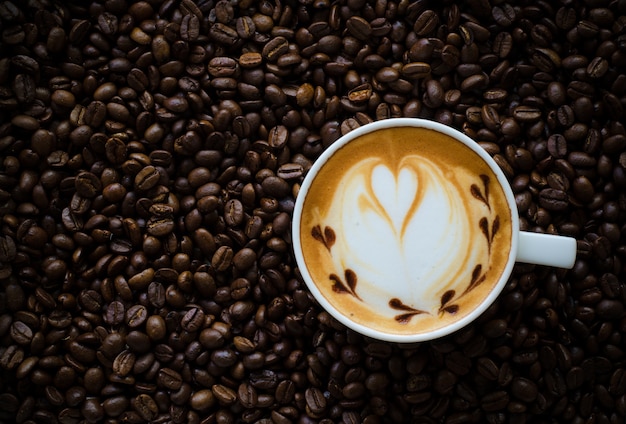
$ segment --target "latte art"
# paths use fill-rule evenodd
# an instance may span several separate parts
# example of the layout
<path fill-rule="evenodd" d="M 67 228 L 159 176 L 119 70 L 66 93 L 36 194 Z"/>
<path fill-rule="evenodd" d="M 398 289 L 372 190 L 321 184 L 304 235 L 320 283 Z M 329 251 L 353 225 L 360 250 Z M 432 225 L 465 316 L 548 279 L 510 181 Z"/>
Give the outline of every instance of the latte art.
<path fill-rule="evenodd" d="M 381 130 L 362 136 L 342 147 L 320 170 L 304 201 L 300 232 L 303 254 L 309 272 L 324 297 L 339 310 L 348 311 L 352 320 L 390 332 L 409 333 L 431 330 L 458 319 L 480 303 L 499 278 L 507 261 L 511 234 L 510 215 L 504 195 L 489 167 L 482 161 L 468 160 L 469 155 L 477 155 L 471 149 L 435 131 L 409 127 Z"/>
<path fill-rule="evenodd" d="M 371 159 L 355 165 L 345 173 L 332 200 L 332 206 L 321 220 L 323 224 L 334 223 L 337 241 L 333 249 L 332 259 L 336 270 L 351 269 L 357 274 L 360 282 L 358 293 L 364 301 L 381 309 L 390 309 L 387 301 L 391 298 L 400 298 L 421 309 L 435 312 L 439 304 L 432 289 L 440 290 L 442 287 L 431 287 L 430 281 L 449 281 L 446 289 L 454 289 L 467 282 L 462 277 L 467 277 L 449 269 L 448 263 L 465 263 L 484 255 L 485 245 L 472 250 L 471 235 L 468 231 L 458 231 L 457 228 L 470 228 L 467 211 L 461 193 L 446 182 L 452 175 L 447 176 L 435 165 L 418 157 L 406 156 L 394 172 L 379 160 Z"/>

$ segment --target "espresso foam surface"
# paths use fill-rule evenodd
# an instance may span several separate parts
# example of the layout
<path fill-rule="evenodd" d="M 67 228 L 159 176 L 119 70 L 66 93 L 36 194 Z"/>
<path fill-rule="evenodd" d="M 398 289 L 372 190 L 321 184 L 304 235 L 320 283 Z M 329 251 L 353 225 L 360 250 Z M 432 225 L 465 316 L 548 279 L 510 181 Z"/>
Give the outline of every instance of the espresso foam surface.
<path fill-rule="evenodd" d="M 448 185 L 446 175 L 434 164 L 420 157 L 408 156 L 393 171 L 379 159 L 372 159 L 356 165 L 346 172 L 344 178 L 332 200 L 332 205 L 325 216 L 327 221 L 339 223 L 334 228 L 337 239 L 332 256 L 336 270 L 351 269 L 356 273 L 361 284 L 359 294 L 364 301 L 383 310 L 388 308 L 388 298 L 398 298 L 430 310 L 438 307 L 438 301 L 432 294 L 432 282 L 448 281 L 456 277 L 457 272 L 449 267 L 448 263 L 465 263 L 471 258 L 484 253 L 482 248 L 472 249 L 470 226 L 463 198 L 453 185 Z"/>
<path fill-rule="evenodd" d="M 342 148 L 321 170 L 305 201 L 301 230 L 305 260 L 308 268 L 323 294 L 337 309 L 349 311 L 355 321 L 370 325 L 372 321 L 387 331 L 400 332 L 413 332 L 440 326 L 463 315 L 489 291 L 499 276 L 508 256 L 510 232 L 510 214 L 503 195 L 488 167 L 471 165 L 470 155 L 475 155 L 468 147 L 452 148 L 446 136 L 429 130 L 405 128 L 367 134 Z M 489 202 L 481 202 L 471 191 L 472 184 L 480 188 L 483 181 L 479 176 L 486 173 L 494 180 L 486 190 Z M 498 210 L 506 215 L 499 218 L 498 228 L 493 242 L 489 242 L 478 222 L 484 217 L 492 228 Z M 487 282 L 465 294 L 478 264 L 489 278 Z M 325 244 L 311 234 L 316 225 L 322 233 L 329 228 L 334 233 L 334 242 Z M 451 308 L 447 313 L 442 307 L 442 298 L 453 292 Z M 409 320 L 398 319 L 405 313 L 411 313 Z"/>

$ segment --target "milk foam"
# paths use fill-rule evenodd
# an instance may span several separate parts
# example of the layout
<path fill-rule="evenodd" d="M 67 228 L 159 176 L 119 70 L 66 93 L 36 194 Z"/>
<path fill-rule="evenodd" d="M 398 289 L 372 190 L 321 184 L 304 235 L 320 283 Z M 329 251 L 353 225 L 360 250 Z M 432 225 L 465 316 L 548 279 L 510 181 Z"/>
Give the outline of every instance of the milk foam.
<path fill-rule="evenodd" d="M 503 272 L 510 262 L 512 230 L 511 212 L 505 194 L 488 164 L 484 163 L 471 148 L 438 131 L 409 127 L 395 127 L 365 134 L 338 148 L 316 172 L 308 187 L 305 182 L 297 200 L 304 199 L 300 216 L 293 216 L 299 232 L 295 248 L 301 248 L 302 259 L 295 255 L 306 282 L 322 306 L 334 309 L 345 322 L 394 334 L 413 335 L 442 328 L 462 320 L 477 309 L 502 279 Z"/>
<path fill-rule="evenodd" d="M 392 169 L 379 158 L 371 158 L 357 163 L 344 173 L 323 221 L 333 223 L 337 241 L 333 248 L 332 259 L 338 276 L 346 269 L 352 269 L 358 277 L 358 294 L 363 301 L 386 315 L 398 314 L 389 307 L 390 299 L 397 298 L 414 308 L 436 314 L 441 294 L 447 290 L 453 289 L 462 292 L 471 278 L 471 269 L 466 266 L 454 267 L 449 264 L 465 264 L 485 255 L 484 243 L 472 242 L 472 237 L 476 237 L 464 199 L 459 190 L 452 182 L 454 175 L 443 171 L 440 166 L 420 156 L 406 156 Z"/>

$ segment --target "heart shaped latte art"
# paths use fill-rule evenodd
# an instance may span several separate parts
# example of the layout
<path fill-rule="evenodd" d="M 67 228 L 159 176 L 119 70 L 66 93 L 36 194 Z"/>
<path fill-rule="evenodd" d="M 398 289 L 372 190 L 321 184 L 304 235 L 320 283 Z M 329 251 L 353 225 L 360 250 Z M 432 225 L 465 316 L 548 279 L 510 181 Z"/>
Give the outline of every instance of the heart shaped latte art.
<path fill-rule="evenodd" d="M 348 268 L 358 276 L 358 297 L 380 310 L 389 309 L 389 299 L 398 299 L 414 308 L 435 313 L 440 305 L 440 295 L 443 285 L 454 290 L 456 284 L 467 284 L 467 280 L 455 275 L 458 271 L 449 264 L 463 264 L 473 255 L 468 214 L 461 193 L 449 180 L 453 177 L 444 173 L 439 166 L 423 158 L 406 157 L 393 169 L 381 160 L 374 158 L 361 162 L 345 173 L 324 221 L 333 223 L 337 241 L 332 250 L 332 259 L 338 276 Z"/>
<path fill-rule="evenodd" d="M 370 180 L 371 189 L 378 207 L 379 212 L 385 215 L 393 227 L 397 236 L 402 233 L 405 224 L 411 216 L 412 205 L 417 197 L 417 185 L 418 181 L 417 176 L 413 170 L 407 167 L 401 168 L 396 176 L 386 165 L 379 164 L 374 167 Z M 366 203 L 372 200 L 367 198 Z"/>

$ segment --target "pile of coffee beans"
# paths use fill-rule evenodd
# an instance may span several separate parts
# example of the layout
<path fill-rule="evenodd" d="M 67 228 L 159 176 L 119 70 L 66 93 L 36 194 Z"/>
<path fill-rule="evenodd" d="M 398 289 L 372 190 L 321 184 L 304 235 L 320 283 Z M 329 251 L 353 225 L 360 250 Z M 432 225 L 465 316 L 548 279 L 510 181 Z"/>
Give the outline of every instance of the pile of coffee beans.
<path fill-rule="evenodd" d="M 102 1 L 7 0 L 0 5 L 0 421 L 10 423 L 220 423 L 623 423 L 626 419 L 626 114 L 626 0 L 509 1 L 503 0 L 188 0 Z M 315 303 L 299 276 L 291 251 L 290 219 L 301 179 L 321 152 L 343 134 L 372 121 L 401 116 L 430 118 L 462 130 L 490 153 L 511 181 L 524 230 L 570 235 L 578 239 L 578 259 L 572 271 L 519 264 L 497 302 L 473 325 L 439 341 L 409 345 L 382 343 L 346 330 Z"/>

